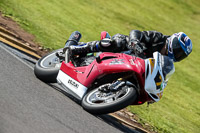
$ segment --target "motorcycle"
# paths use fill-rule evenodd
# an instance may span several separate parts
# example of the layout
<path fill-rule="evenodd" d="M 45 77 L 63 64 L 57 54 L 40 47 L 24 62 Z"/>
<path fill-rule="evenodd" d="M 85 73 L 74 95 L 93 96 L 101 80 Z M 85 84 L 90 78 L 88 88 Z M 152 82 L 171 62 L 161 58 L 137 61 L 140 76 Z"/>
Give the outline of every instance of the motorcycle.
<path fill-rule="evenodd" d="M 62 49 L 59 49 L 41 58 L 36 64 L 34 70 L 36 77 L 45 82 L 56 82 L 61 85 L 62 90 L 72 95 L 76 98 L 80 100 L 83 108 L 87 111 L 93 114 L 105 114 L 117 111 L 126 107 L 130 105 L 140 105 L 146 102 L 150 103 L 159 101 L 163 95 L 163 91 L 167 84 L 168 80 L 173 73 L 175 69 L 172 61 L 166 56 L 164 56 L 157 52 L 153 53 L 153 58 L 144 59 L 137 57 L 133 55 L 129 55 L 124 53 L 117 53 L 103 52 L 96 56 L 88 56 L 83 60 L 90 60 L 90 62 L 85 65 L 81 65 L 77 66 L 73 58 L 69 54 L 68 49 L 65 54 L 65 58 L 60 59 L 56 56 L 56 52 L 62 51 Z"/>

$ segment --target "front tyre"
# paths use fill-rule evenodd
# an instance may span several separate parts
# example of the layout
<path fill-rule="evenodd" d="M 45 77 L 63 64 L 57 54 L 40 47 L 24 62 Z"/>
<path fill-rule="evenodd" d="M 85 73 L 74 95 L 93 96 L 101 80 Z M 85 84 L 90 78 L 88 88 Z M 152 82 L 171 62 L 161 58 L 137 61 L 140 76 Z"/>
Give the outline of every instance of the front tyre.
<path fill-rule="evenodd" d="M 119 90 L 115 92 L 108 92 L 106 93 L 99 90 L 99 88 L 97 88 L 93 90 L 86 94 L 82 100 L 82 107 L 87 111 L 93 114 L 105 114 L 117 111 L 126 107 L 131 104 L 136 100 L 137 96 L 136 87 L 134 86 L 124 86 Z"/>
<path fill-rule="evenodd" d="M 61 64 L 61 60 L 56 56 L 56 52 L 59 52 L 63 50 L 61 49 L 57 49 L 59 50 L 56 50 L 46 55 L 39 59 L 35 65 L 34 70 L 34 72 L 37 78 L 38 78 L 44 82 L 49 83 L 53 83 L 57 82 L 56 78 L 58 74 Z"/>

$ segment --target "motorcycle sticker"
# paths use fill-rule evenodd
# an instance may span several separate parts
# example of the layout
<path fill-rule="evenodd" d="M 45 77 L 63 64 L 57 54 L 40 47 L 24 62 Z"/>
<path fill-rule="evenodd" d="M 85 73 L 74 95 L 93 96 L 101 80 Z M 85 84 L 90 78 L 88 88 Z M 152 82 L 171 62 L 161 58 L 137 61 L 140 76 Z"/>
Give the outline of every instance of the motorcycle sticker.
<path fill-rule="evenodd" d="M 136 65 L 133 60 L 134 59 L 131 59 L 129 60 L 131 65 Z"/>
<path fill-rule="evenodd" d="M 115 65 L 124 64 L 124 62 L 125 64 L 124 59 L 114 59 L 108 64 L 111 65 Z"/>
<path fill-rule="evenodd" d="M 76 88 L 78 88 L 80 86 L 73 81 L 74 80 L 69 79 L 68 82 L 69 84 Z"/>

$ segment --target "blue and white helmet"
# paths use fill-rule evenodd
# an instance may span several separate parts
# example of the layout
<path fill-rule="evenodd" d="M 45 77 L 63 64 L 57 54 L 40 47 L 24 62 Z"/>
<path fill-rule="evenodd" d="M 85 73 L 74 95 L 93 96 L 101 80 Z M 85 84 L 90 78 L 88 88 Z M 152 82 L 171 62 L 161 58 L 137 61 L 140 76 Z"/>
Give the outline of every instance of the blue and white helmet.
<path fill-rule="evenodd" d="M 176 33 L 171 36 L 167 39 L 168 47 L 168 56 L 172 59 L 173 59 L 174 62 L 177 62 L 182 60 L 188 56 L 192 51 L 192 44 L 191 40 L 185 33 L 181 32 L 177 33 Z"/>

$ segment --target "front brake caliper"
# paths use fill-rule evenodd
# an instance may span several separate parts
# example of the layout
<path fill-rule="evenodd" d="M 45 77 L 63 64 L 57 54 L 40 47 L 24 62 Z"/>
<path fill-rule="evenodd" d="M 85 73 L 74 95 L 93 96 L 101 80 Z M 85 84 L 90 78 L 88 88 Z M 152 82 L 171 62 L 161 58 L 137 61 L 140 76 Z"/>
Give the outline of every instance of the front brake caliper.
<path fill-rule="evenodd" d="M 118 79 L 118 80 L 109 86 L 109 90 L 114 92 L 117 91 L 127 83 L 121 79 Z"/>

